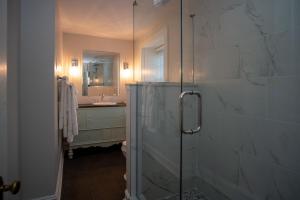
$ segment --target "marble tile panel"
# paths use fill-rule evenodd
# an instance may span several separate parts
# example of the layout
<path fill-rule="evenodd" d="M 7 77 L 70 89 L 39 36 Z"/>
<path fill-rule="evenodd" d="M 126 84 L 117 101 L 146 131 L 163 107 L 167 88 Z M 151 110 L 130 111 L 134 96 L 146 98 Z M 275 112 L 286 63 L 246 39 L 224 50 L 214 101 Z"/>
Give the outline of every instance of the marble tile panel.
<path fill-rule="evenodd" d="M 279 199 L 300 199 L 300 175 L 299 173 L 297 174 L 288 170 L 284 169 L 280 167 L 275 166 L 273 170 L 274 170 L 274 174 L 273 183 L 274 185 L 276 190 L 273 192 L 276 194 L 281 198 Z"/>
<path fill-rule="evenodd" d="M 300 77 L 279 77 L 277 78 L 270 78 L 268 81 L 269 88 L 268 99 L 269 108 L 268 109 L 269 117 L 272 119 L 286 121 L 295 122 L 300 123 L 300 106 L 299 102 L 300 96 L 300 92 L 299 88 L 300 82 Z"/>
<path fill-rule="evenodd" d="M 267 163 L 263 161 L 257 159 L 249 155 L 241 154 L 240 158 L 241 158 L 240 162 L 238 180 L 238 186 L 247 190 L 252 194 L 254 198 L 263 199 L 272 199 L 276 200 L 289 199 L 298 199 L 299 197 L 300 186 L 299 183 L 300 179 L 299 174 L 295 173 L 273 164 Z"/>
<path fill-rule="evenodd" d="M 178 192 L 179 184 L 179 179 L 177 178 L 171 173 L 163 166 L 151 155 L 145 151 L 143 151 L 143 157 L 142 180 L 143 184 L 142 187 L 142 192 L 146 199 L 161 199 L 161 198 L 169 196 L 174 195 Z"/>
<path fill-rule="evenodd" d="M 199 167 L 208 169 L 213 174 L 216 176 L 216 179 L 220 178 L 225 180 L 229 182 L 235 182 L 236 174 L 236 169 L 238 165 L 238 154 L 231 148 L 230 148 L 224 144 L 215 142 L 211 140 L 207 137 L 203 137 L 203 140 L 199 142 L 198 153 L 198 165 Z"/>
<path fill-rule="evenodd" d="M 246 154 L 240 154 L 240 159 L 239 166 L 237 170 L 237 181 L 236 183 L 238 187 L 245 190 L 249 193 L 255 198 L 260 199 L 279 199 L 277 195 L 274 195 L 275 188 L 273 184 L 272 185 L 273 176 L 272 169 L 272 165 L 256 160 L 255 158 Z"/>
<path fill-rule="evenodd" d="M 209 111 L 207 112 L 213 112 L 213 111 L 230 113 L 235 114 L 257 116 L 262 117 L 266 116 L 267 90 L 266 83 L 267 83 L 266 79 L 262 78 L 246 78 L 248 79 L 237 80 L 234 79 L 212 82 L 206 85 L 209 87 L 203 89 L 204 93 L 203 107 Z"/>
<path fill-rule="evenodd" d="M 300 124 L 288 123 L 270 120 L 266 120 L 250 119 L 245 118 L 244 127 L 244 133 L 249 134 L 249 139 L 244 141 L 242 148 L 242 153 L 248 153 L 254 156 L 259 160 L 283 167 L 295 172 L 300 169 L 300 160 L 298 154 L 300 151 L 300 136 L 299 132 L 300 128 Z"/>

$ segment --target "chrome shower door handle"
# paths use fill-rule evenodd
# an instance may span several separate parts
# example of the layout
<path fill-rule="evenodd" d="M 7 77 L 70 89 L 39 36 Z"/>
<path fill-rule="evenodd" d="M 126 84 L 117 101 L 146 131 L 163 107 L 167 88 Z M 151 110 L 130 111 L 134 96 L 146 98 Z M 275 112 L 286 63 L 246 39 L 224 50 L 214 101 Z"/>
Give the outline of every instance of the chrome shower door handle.
<path fill-rule="evenodd" d="M 188 134 L 193 134 L 199 132 L 201 130 L 202 122 L 202 97 L 200 92 L 198 91 L 183 91 L 180 95 L 179 97 L 180 101 L 180 125 L 181 133 Z M 197 124 L 198 126 L 194 129 L 184 130 L 183 125 L 183 103 L 184 97 L 187 95 L 196 95 L 198 98 L 198 117 Z"/>

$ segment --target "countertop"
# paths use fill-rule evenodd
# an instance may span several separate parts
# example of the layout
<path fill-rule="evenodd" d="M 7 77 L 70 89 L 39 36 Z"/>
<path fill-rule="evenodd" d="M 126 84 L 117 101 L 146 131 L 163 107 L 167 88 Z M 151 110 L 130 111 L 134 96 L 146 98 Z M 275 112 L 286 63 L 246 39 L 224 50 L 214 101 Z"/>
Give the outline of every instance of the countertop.
<path fill-rule="evenodd" d="M 100 107 L 125 107 L 126 105 L 126 103 L 125 102 L 121 102 L 119 103 L 118 103 L 114 105 L 101 105 L 87 104 L 79 104 L 79 108 L 85 108 Z"/>

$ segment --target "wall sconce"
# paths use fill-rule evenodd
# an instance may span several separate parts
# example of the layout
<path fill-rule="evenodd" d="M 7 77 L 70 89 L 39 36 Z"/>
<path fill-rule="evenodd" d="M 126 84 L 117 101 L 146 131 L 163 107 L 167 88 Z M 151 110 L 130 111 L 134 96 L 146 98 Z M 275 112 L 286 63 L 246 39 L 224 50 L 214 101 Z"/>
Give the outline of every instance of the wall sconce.
<path fill-rule="evenodd" d="M 123 62 L 123 70 L 129 69 L 129 65 L 128 62 Z"/>
<path fill-rule="evenodd" d="M 129 67 L 129 63 L 127 62 L 123 62 L 123 70 L 121 70 L 121 75 L 122 79 L 127 80 L 129 80 L 131 77 L 131 73 L 132 73 L 130 68 Z"/>
<path fill-rule="evenodd" d="M 55 68 L 55 72 L 58 74 L 62 73 L 63 69 L 62 66 L 58 65 L 56 65 Z"/>
<path fill-rule="evenodd" d="M 72 67 L 78 67 L 78 59 L 74 58 L 72 60 Z"/>
<path fill-rule="evenodd" d="M 77 58 L 73 58 L 71 61 L 70 75 L 71 74 L 73 76 L 78 76 L 80 75 L 79 66 L 79 62 Z"/>

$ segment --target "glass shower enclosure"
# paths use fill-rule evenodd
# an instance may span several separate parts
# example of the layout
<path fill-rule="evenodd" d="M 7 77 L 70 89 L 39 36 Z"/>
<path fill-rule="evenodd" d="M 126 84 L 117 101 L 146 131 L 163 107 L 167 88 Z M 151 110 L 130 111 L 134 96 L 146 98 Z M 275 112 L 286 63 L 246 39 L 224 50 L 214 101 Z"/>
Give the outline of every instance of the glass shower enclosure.
<path fill-rule="evenodd" d="M 300 160 L 298 155 L 300 151 L 300 65 L 300 39 L 300 2 L 295 0 L 137 0 L 133 2 L 134 18 L 134 79 L 139 82 L 136 84 L 137 144 L 137 198 L 151 200 L 161 199 L 184 200 L 196 199 L 207 200 L 300 199 Z"/>

